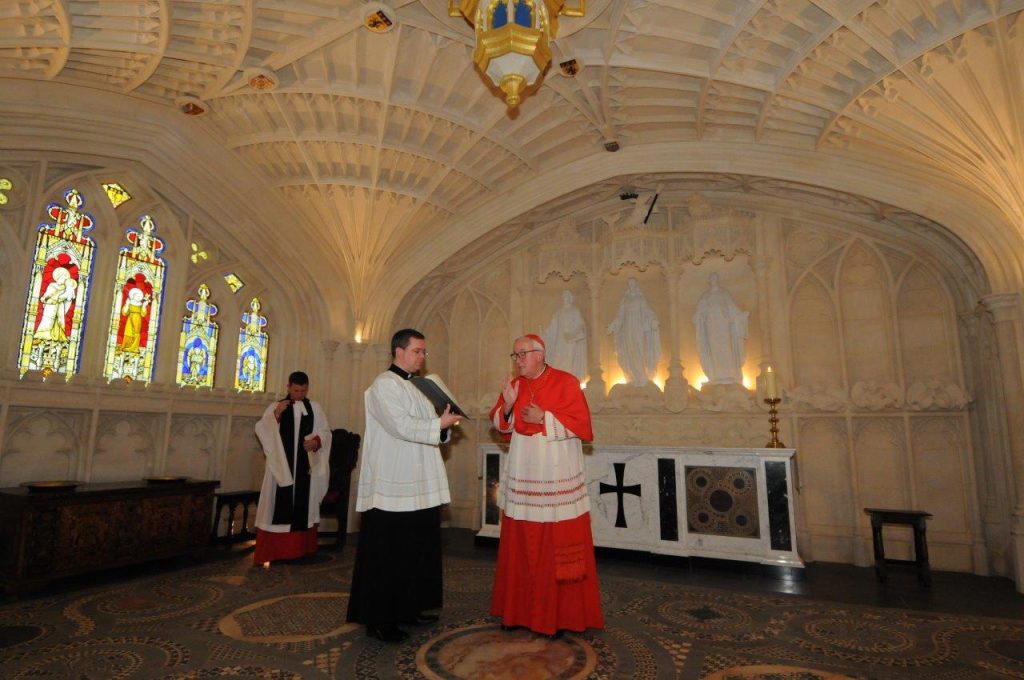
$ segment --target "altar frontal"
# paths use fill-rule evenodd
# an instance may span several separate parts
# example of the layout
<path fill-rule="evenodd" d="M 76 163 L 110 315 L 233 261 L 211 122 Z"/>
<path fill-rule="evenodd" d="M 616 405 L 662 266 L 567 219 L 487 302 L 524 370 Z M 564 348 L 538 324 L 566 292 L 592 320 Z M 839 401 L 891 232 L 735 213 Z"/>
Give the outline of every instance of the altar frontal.
<path fill-rule="evenodd" d="M 784 567 L 804 568 L 797 548 L 794 503 L 793 465 L 795 449 L 595 446 L 585 456 L 586 484 L 592 507 L 591 520 L 595 546 L 644 551 L 659 554 L 738 560 Z M 480 537 L 498 537 L 500 530 L 500 511 L 496 503 L 499 486 L 504 483 L 503 446 L 489 444 L 480 446 L 482 510 Z"/>

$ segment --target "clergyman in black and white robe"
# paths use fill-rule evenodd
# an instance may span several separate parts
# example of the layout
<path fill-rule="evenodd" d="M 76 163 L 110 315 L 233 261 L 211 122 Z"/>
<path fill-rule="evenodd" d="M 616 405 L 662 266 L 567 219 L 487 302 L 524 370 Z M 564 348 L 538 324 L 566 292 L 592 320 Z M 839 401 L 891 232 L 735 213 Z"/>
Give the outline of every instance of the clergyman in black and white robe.
<path fill-rule="evenodd" d="M 329 454 L 331 446 L 331 430 L 320 403 L 307 399 L 308 377 L 303 372 L 294 372 L 289 376 L 288 397 L 270 405 L 255 428 L 266 458 L 266 466 L 256 516 L 257 533 L 254 560 L 257 564 L 297 558 L 316 552 L 320 504 L 327 490 L 329 478 Z"/>

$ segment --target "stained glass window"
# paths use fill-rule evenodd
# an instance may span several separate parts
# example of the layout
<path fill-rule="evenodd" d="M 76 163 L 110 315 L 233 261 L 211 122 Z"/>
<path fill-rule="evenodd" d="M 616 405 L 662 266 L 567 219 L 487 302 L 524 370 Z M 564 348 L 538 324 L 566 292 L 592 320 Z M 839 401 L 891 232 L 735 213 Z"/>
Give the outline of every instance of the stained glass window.
<path fill-rule="evenodd" d="M 218 311 L 216 306 L 209 303 L 210 291 L 206 284 L 201 284 L 198 289 L 198 299 L 187 300 L 186 307 L 191 314 L 183 318 L 180 338 L 177 371 L 177 384 L 182 386 L 201 387 L 213 387 L 219 326 L 211 319 Z"/>
<path fill-rule="evenodd" d="M 250 305 L 250 311 L 241 314 L 242 326 L 240 330 L 237 355 L 238 359 L 235 377 L 235 387 L 238 391 L 265 392 L 265 371 L 268 348 L 268 335 L 263 329 L 267 324 L 267 319 L 259 313 L 261 306 L 258 298 L 253 298 Z"/>
<path fill-rule="evenodd" d="M 208 254 L 197 242 L 192 242 L 190 245 L 192 251 L 190 257 L 191 261 L 196 264 L 202 260 L 206 260 L 208 258 Z"/>
<path fill-rule="evenodd" d="M 76 189 L 69 189 L 64 194 L 65 205 L 54 203 L 47 205 L 47 213 L 55 222 L 41 224 L 38 229 L 28 291 L 18 363 L 21 377 L 29 371 L 41 371 L 45 379 L 54 372 L 64 374 L 67 381 L 77 373 L 94 255 L 94 241 L 87 234 L 94 226 L 93 217 L 81 211 L 86 200 Z"/>
<path fill-rule="evenodd" d="M 121 248 L 118 262 L 110 325 L 108 333 L 103 373 L 108 380 L 122 379 L 126 382 L 140 380 L 148 384 L 152 379 L 166 268 L 165 261 L 159 256 L 165 245 L 154 235 L 156 225 L 148 214 L 140 218 L 140 230 L 127 230 L 127 239 L 132 246 Z"/>
<path fill-rule="evenodd" d="M 104 183 L 102 186 L 108 198 L 115 209 L 124 203 L 132 199 L 131 194 L 117 183 Z"/>
<path fill-rule="evenodd" d="M 223 276 L 225 282 L 228 286 L 232 293 L 236 293 L 244 287 L 245 283 L 234 273 L 228 273 Z"/>

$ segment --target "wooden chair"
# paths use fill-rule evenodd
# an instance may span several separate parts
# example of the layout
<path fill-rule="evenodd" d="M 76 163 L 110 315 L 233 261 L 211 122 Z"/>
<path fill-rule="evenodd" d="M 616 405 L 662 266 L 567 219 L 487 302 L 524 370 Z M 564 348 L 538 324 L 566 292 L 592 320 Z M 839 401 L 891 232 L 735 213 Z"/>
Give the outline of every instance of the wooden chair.
<path fill-rule="evenodd" d="M 329 461 L 330 475 L 327 492 L 320 506 L 321 520 L 325 517 L 334 517 L 337 521 L 337 531 L 320 530 L 318 535 L 335 538 L 334 543 L 330 546 L 337 549 L 345 545 L 347 530 L 347 521 L 351 476 L 357 461 L 361 436 L 343 429 L 333 429 L 332 434 L 332 442 Z"/>

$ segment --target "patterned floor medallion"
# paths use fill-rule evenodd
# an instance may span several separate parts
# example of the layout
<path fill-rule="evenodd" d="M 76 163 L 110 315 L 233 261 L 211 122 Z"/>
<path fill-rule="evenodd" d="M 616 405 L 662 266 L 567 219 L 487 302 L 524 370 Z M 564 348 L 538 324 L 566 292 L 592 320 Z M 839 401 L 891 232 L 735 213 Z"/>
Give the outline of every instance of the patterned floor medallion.
<path fill-rule="evenodd" d="M 152 584 L 138 585 L 113 591 L 95 599 L 86 606 L 80 607 L 81 613 L 87 616 L 114 616 L 122 626 L 132 626 L 142 623 L 175 619 L 201 610 L 214 604 L 223 597 L 224 586 L 207 582 L 182 582 L 176 579 Z"/>
<path fill-rule="evenodd" d="M 895 625 L 889 625 L 883 620 L 872 620 L 873 617 L 849 617 L 821 619 L 809 622 L 804 627 L 805 632 L 817 640 L 834 646 L 838 648 L 873 654 L 889 654 L 906 653 L 914 648 L 914 641 L 911 636 L 898 629 Z"/>
<path fill-rule="evenodd" d="M 288 671 L 258 666 L 228 666 L 224 667 L 201 669 L 190 671 L 185 673 L 165 676 L 162 680 L 204 680 L 222 678 L 230 678 L 234 680 L 304 680 L 303 675 Z"/>
<path fill-rule="evenodd" d="M 28 642 L 36 640 L 47 634 L 46 628 L 36 625 L 0 625 L 0 648 L 4 648 L 9 649 Z"/>
<path fill-rule="evenodd" d="M 43 678 L 74 678 L 78 680 L 117 680 L 144 676 L 143 668 L 166 668 L 188 663 L 190 656 L 189 651 L 180 644 L 167 640 L 139 637 L 121 637 L 96 639 L 55 646 L 38 651 L 14 656 L 11 661 L 25 660 L 23 665 L 12 664 L 11 672 L 4 671 L 3 680 L 23 680 Z"/>
<path fill-rule="evenodd" d="M 593 648 L 587 641 L 577 635 L 567 635 L 557 640 L 551 640 L 525 630 L 503 631 L 496 624 L 483 624 L 446 632 L 429 640 L 418 649 L 416 656 L 416 669 L 431 680 L 486 678 L 494 680 L 525 678 L 560 678 L 581 680 L 591 675 L 597 667 L 597 657 Z"/>
<path fill-rule="evenodd" d="M 752 665 L 750 666 L 736 666 L 705 676 L 702 680 L 848 680 L 857 676 L 846 675 L 800 667 L 775 665 Z"/>
<path fill-rule="evenodd" d="M 225 635 L 238 640 L 261 643 L 290 643 L 317 640 L 342 634 L 355 629 L 359 625 L 345 623 L 348 598 L 348 593 L 315 592 L 302 593 L 255 602 L 230 613 L 219 622 L 219 630 Z"/>

